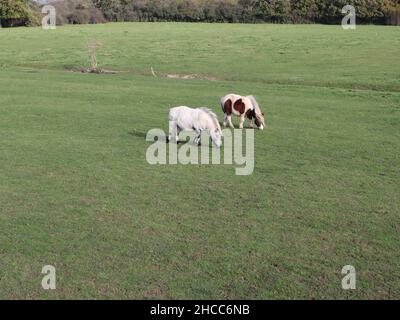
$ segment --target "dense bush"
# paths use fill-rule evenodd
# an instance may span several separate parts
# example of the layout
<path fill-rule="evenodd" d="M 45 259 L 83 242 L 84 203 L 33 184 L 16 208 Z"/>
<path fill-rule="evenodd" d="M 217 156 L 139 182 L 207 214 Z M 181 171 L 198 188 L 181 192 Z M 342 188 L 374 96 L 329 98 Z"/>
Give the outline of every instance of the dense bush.
<path fill-rule="evenodd" d="M 391 1 L 385 1 L 386 21 L 387 24 L 396 25 L 400 25 L 400 0 L 393 0 Z"/>
<path fill-rule="evenodd" d="M 31 1 L 25 0 L 0 0 L 0 27 L 27 26 L 39 25 L 39 16 L 36 9 Z"/>
<path fill-rule="evenodd" d="M 52 4 L 56 9 L 57 17 L 57 24 L 91 24 L 102 23 L 107 22 L 102 12 L 99 8 L 95 7 L 91 0 L 69 0 L 67 1 L 56 2 Z"/>

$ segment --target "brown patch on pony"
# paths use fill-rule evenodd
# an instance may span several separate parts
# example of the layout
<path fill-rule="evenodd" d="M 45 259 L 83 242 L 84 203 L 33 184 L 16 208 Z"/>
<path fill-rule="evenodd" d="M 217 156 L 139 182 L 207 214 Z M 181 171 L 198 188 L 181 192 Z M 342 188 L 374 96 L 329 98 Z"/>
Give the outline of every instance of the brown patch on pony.
<path fill-rule="evenodd" d="M 228 115 L 231 115 L 232 113 L 232 101 L 233 100 L 229 99 L 224 103 L 223 109 L 224 107 L 224 113 Z"/>
<path fill-rule="evenodd" d="M 256 115 L 254 110 L 249 109 L 246 113 L 246 115 L 247 119 L 252 120 L 254 118 L 256 118 Z"/>
<path fill-rule="evenodd" d="M 245 110 L 245 105 L 242 100 L 243 99 L 238 99 L 240 100 L 237 100 L 234 104 L 233 108 L 238 112 L 241 114 L 244 114 Z"/>

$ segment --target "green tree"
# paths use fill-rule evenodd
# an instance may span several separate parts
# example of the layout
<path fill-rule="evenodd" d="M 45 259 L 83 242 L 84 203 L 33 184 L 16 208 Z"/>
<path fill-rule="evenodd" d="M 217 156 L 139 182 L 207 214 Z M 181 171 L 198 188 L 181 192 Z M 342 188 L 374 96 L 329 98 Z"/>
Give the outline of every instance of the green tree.
<path fill-rule="evenodd" d="M 38 15 L 31 9 L 30 1 L 26 0 L 0 0 L 0 24 L 2 27 L 19 26 L 24 25 L 26 26 L 38 24 Z"/>
<path fill-rule="evenodd" d="M 318 0 L 299 0 L 295 1 L 291 0 L 290 3 L 290 18 L 291 22 L 296 23 L 307 23 L 314 22 L 318 20 L 319 14 L 318 6 L 317 4 Z"/>

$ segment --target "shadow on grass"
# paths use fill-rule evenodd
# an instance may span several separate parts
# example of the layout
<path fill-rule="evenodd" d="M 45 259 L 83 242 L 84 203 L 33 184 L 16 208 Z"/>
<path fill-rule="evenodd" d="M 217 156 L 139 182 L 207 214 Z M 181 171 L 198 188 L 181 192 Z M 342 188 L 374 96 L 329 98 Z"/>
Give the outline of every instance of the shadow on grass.
<path fill-rule="evenodd" d="M 129 131 L 128 134 L 135 137 L 146 139 L 147 135 L 147 133 L 146 132 L 135 129 L 133 129 Z M 156 137 L 151 137 L 154 138 Z"/>
<path fill-rule="evenodd" d="M 144 140 L 148 139 L 149 141 L 146 142 L 153 142 L 161 140 L 166 143 L 167 141 L 167 137 L 166 136 L 158 137 L 160 136 L 148 135 L 146 132 L 135 129 L 133 129 L 128 132 L 128 134 L 134 137 L 140 138 Z M 188 136 L 187 139 L 178 141 L 177 145 L 190 144 L 195 146 L 208 147 L 212 148 L 215 146 L 209 140 L 208 143 L 200 145 L 200 146 L 194 143 L 193 139 L 190 139 Z"/>

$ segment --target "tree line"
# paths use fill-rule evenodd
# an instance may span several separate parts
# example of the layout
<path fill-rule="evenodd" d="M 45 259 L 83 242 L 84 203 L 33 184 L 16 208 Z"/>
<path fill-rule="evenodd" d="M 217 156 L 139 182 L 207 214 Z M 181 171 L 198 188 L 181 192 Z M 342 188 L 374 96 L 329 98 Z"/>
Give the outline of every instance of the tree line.
<path fill-rule="evenodd" d="M 358 23 L 395 24 L 394 16 L 397 12 L 397 24 L 399 23 L 400 13 L 400 0 L 93 0 L 94 7 L 100 8 L 107 21 L 173 21 L 196 22 L 221 22 L 244 23 L 320 23 L 333 24 L 340 23 L 343 17 L 342 8 L 346 5 L 353 5 L 357 10 Z"/>
<path fill-rule="evenodd" d="M 121 21 L 137 21 L 141 22 L 150 21 L 166 21 L 228 23 L 310 23 L 339 24 L 343 17 L 342 8 L 346 5 L 353 5 L 357 11 L 357 23 L 387 24 L 400 25 L 400 0 L 65 0 L 52 3 L 56 8 L 58 24 L 70 23 L 75 24 L 98 23 Z M 29 0 L 0 0 L 0 22 L 2 26 L 23 25 L 36 25 L 39 20 L 40 6 Z"/>

